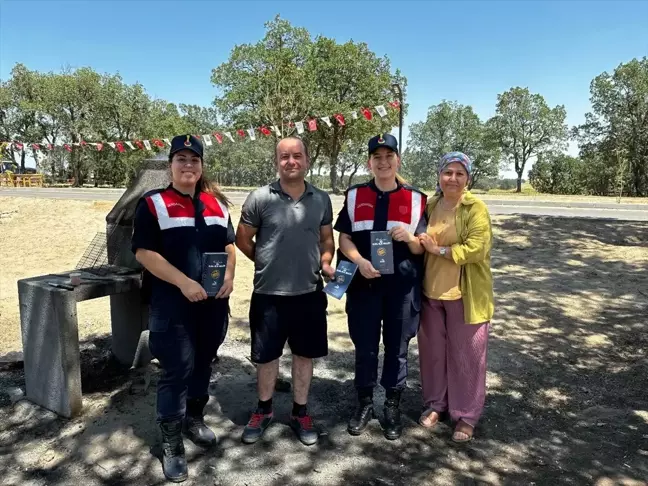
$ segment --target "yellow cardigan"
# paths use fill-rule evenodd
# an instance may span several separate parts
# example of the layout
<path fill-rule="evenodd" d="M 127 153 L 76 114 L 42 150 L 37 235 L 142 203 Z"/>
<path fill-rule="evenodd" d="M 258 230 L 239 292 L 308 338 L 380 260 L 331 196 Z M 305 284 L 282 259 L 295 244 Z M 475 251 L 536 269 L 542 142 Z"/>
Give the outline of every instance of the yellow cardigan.
<path fill-rule="evenodd" d="M 451 247 L 453 261 L 461 267 L 461 274 L 460 285 L 463 302 L 465 323 L 470 324 L 480 324 L 492 319 L 494 312 L 493 282 L 490 265 L 490 252 L 493 240 L 490 216 L 486 204 L 467 191 L 456 213 L 456 224 L 459 242 Z M 426 214 L 429 218 L 441 195 L 429 199 L 426 209 Z"/>

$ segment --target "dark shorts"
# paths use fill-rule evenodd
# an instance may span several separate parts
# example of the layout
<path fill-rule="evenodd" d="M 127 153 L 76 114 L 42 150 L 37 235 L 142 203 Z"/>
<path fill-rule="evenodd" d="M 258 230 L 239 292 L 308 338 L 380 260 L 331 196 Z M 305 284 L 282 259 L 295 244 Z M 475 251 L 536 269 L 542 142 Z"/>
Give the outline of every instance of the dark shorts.
<path fill-rule="evenodd" d="M 282 296 L 252 293 L 249 316 L 251 331 L 251 358 L 253 362 L 261 364 L 270 362 L 282 356 L 285 343 L 288 342 L 293 355 L 308 358 L 318 358 L 328 355 L 327 324 L 327 296 L 322 290 L 317 290 L 311 293 L 294 296 Z"/>

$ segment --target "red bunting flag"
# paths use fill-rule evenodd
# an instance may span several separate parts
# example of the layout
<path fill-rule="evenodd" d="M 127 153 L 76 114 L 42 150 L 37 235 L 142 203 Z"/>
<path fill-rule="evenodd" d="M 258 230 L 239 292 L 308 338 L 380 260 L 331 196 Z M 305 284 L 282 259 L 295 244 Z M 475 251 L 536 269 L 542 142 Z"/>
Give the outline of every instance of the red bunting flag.
<path fill-rule="evenodd" d="M 172 144 L 168 138 L 163 139 L 153 139 L 144 141 L 94 142 L 87 142 L 83 140 L 77 142 L 65 144 L 60 142 L 56 145 L 49 143 L 45 144 L 39 143 L 14 141 L 10 142 L 2 142 L 3 147 L 8 145 L 10 150 L 21 151 L 31 149 L 35 151 L 40 150 L 53 150 L 62 146 L 65 150 L 72 152 L 74 148 L 79 147 L 94 146 L 97 151 L 102 151 L 106 143 L 121 153 L 125 152 L 126 145 L 133 150 L 151 150 L 151 143 L 160 149 Z M 326 116 L 308 117 L 306 121 L 290 122 L 285 125 L 296 129 L 301 135 L 306 129 L 311 132 L 318 131 L 317 118 L 321 119 L 328 127 L 332 127 L 333 118 L 340 126 L 346 126 L 346 118 L 341 112 Z M 283 136 L 282 130 L 273 125 L 270 126 L 262 126 L 255 129 L 231 129 L 223 134 L 216 132 L 212 133 L 220 145 L 225 135 L 230 141 L 235 142 L 233 135 L 235 131 L 241 139 L 246 138 L 248 131 L 251 139 L 255 140 L 254 131 L 258 130 L 266 136 L 275 134 L 279 137 Z M 384 107 L 402 110 L 402 103 L 398 100 L 384 100 L 383 104 L 372 107 L 360 108 L 350 112 L 350 116 L 356 121 L 359 111 L 365 119 L 371 121 L 375 110 L 382 118 L 388 114 Z M 199 135 L 193 135 L 199 139 L 204 140 L 207 146 L 211 146 L 208 135 Z"/>

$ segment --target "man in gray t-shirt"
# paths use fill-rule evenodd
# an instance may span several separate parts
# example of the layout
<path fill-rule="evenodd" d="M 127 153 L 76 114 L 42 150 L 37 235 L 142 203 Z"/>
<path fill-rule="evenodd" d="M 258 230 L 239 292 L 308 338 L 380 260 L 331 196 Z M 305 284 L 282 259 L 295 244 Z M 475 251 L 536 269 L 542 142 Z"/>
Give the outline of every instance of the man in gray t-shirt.
<path fill-rule="evenodd" d="M 236 246 L 255 263 L 254 290 L 251 298 L 249 315 L 252 340 L 252 359 L 257 365 L 257 375 L 259 400 L 257 408 L 244 430 L 242 438 L 244 443 L 254 443 L 261 437 L 273 418 L 272 399 L 284 346 L 287 340 L 292 352 L 294 400 L 290 423 L 301 441 L 308 446 L 317 443 L 318 436 L 306 407 L 313 370 L 313 359 L 328 355 L 327 332 L 327 298 L 324 292 L 321 274 L 333 279 L 335 271 L 331 266 L 334 250 L 332 203 L 328 194 L 305 181 L 310 162 L 307 148 L 300 138 L 290 137 L 280 141 L 276 148 L 276 162 L 279 180 L 251 192 L 244 203 L 236 236 Z"/>

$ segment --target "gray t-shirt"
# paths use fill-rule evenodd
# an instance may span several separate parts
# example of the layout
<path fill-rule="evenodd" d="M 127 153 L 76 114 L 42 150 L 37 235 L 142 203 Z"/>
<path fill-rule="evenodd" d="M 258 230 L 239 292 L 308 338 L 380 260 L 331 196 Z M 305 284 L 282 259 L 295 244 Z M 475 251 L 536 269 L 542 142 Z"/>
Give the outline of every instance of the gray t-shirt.
<path fill-rule="evenodd" d="M 306 190 L 297 202 L 281 190 L 279 180 L 250 192 L 243 205 L 241 215 L 241 223 L 257 228 L 255 258 L 254 292 L 276 295 L 299 295 L 315 291 L 321 281 L 320 268 L 320 227 L 332 224 L 333 217 L 331 200 L 328 194 L 306 182 Z"/>

